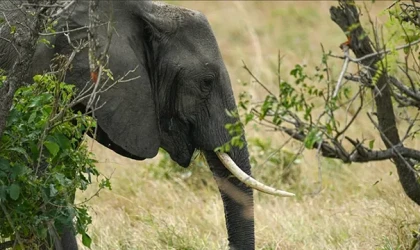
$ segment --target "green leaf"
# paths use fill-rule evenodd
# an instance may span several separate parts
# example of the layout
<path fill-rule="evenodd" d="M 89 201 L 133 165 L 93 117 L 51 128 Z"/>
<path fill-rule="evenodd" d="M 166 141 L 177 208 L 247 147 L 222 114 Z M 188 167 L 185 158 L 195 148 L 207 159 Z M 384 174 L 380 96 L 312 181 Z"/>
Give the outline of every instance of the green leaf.
<path fill-rule="evenodd" d="M 3 158 L 0 158 L 0 170 L 7 171 L 10 169 L 10 164 L 8 160 Z"/>
<path fill-rule="evenodd" d="M 254 114 L 252 113 L 248 113 L 250 114 L 246 114 L 245 117 L 245 125 L 249 123 L 254 118 Z"/>
<path fill-rule="evenodd" d="M 31 108 L 36 107 L 40 107 L 42 106 L 53 99 L 53 98 L 52 94 L 48 93 L 43 93 L 45 94 L 42 94 L 33 98 L 31 102 L 31 103 L 27 106 Z"/>
<path fill-rule="evenodd" d="M 14 34 L 16 31 L 16 26 L 10 26 L 10 34 Z"/>
<path fill-rule="evenodd" d="M 54 157 L 56 156 L 60 149 L 58 144 L 54 142 L 50 141 L 46 141 L 45 140 L 44 145 L 48 150 L 50 154 Z"/>
<path fill-rule="evenodd" d="M 43 76 L 41 75 L 35 75 L 33 78 L 33 79 L 35 83 L 39 83 L 42 82 Z"/>
<path fill-rule="evenodd" d="M 273 106 L 276 101 L 276 99 L 275 97 L 271 95 L 267 95 L 265 100 L 262 106 L 261 105 L 261 109 L 260 113 L 261 113 L 259 117 L 260 120 L 264 119 L 268 112 L 273 110 Z"/>
<path fill-rule="evenodd" d="M 18 184 L 14 183 L 9 187 L 9 197 L 10 195 L 11 199 L 16 200 L 19 198 L 20 192 L 20 186 Z"/>
<path fill-rule="evenodd" d="M 56 188 L 55 189 L 54 184 L 50 184 L 49 186 L 50 196 L 51 197 L 57 196 L 56 195 L 58 192 Z"/>
<path fill-rule="evenodd" d="M 107 189 L 112 190 L 112 188 L 110 180 L 108 178 L 101 180 L 101 182 L 99 183 L 99 187 L 102 188 L 109 188 Z"/>
<path fill-rule="evenodd" d="M 71 181 L 68 179 L 67 179 L 65 175 L 61 173 L 56 173 L 54 176 L 58 183 L 59 184 L 63 186 L 71 185 Z"/>
<path fill-rule="evenodd" d="M 84 233 L 83 233 L 82 237 L 82 241 L 83 245 L 89 248 L 91 247 L 92 240 L 90 236 L 88 234 Z"/>
<path fill-rule="evenodd" d="M 36 112 L 32 112 L 29 118 L 28 119 L 28 123 L 31 124 L 33 123 L 36 117 L 37 113 Z"/>
<path fill-rule="evenodd" d="M 62 134 L 58 134 L 54 135 L 54 141 L 59 145 L 62 150 L 71 149 L 71 144 L 70 140 L 64 135 Z"/>
<path fill-rule="evenodd" d="M 369 140 L 369 149 L 373 150 L 371 149 L 373 149 L 375 140 L 371 140 L 370 142 Z"/>
<path fill-rule="evenodd" d="M 42 38 L 37 42 L 42 43 L 46 45 L 50 45 L 50 41 L 48 39 Z"/>
<path fill-rule="evenodd" d="M 19 119 L 19 117 L 21 114 L 20 112 L 15 109 L 12 109 L 9 113 L 9 115 L 8 119 L 7 124 L 12 124 L 16 123 Z"/>
<path fill-rule="evenodd" d="M 26 173 L 29 169 L 25 166 L 21 164 L 17 163 L 15 163 L 11 169 L 11 178 L 14 179 L 18 176 L 19 176 Z"/>
<path fill-rule="evenodd" d="M 307 149 L 312 149 L 315 143 L 323 141 L 321 136 L 322 134 L 317 128 L 313 128 L 313 130 L 312 128 L 308 134 L 305 139 L 304 144 Z"/>

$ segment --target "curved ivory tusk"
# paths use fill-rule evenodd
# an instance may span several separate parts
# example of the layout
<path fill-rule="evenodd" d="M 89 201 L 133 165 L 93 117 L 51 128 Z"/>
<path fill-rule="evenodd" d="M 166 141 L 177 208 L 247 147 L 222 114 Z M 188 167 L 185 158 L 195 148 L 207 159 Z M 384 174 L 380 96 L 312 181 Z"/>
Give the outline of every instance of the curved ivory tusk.
<path fill-rule="evenodd" d="M 266 185 L 256 180 L 241 170 L 231 158 L 228 154 L 225 153 L 215 152 L 218 157 L 227 169 L 237 178 L 242 182 L 248 186 L 252 188 L 268 194 L 287 197 L 291 197 L 295 196 L 295 194 L 280 190 L 274 188 Z"/>

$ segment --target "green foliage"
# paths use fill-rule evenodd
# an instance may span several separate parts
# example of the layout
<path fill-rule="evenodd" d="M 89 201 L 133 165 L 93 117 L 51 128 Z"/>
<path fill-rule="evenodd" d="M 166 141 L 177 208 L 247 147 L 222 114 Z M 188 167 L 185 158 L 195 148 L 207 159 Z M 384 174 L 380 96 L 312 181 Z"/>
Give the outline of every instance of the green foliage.
<path fill-rule="evenodd" d="M 307 149 L 311 149 L 316 145 L 314 144 L 318 143 L 322 142 L 322 133 L 319 129 L 315 127 L 316 128 L 311 128 L 308 133 L 304 140 L 304 145 Z"/>
<path fill-rule="evenodd" d="M 389 8 L 383 11 L 383 15 L 388 15 L 389 17 L 384 24 L 387 33 L 383 35 L 384 47 L 391 52 L 383 56 L 380 61 L 376 63 L 375 67 L 378 69 L 372 79 L 373 84 L 376 84 L 382 74 L 386 73 L 389 75 L 396 75 L 402 69 L 398 66 L 400 62 L 401 54 L 397 49 L 398 46 L 414 42 L 420 39 L 420 30 L 418 26 L 409 20 L 417 19 L 415 18 L 416 13 L 405 10 L 402 9 L 400 4 L 395 4 L 393 8 Z M 418 52 L 419 48 L 418 44 L 407 47 L 402 50 L 405 55 L 409 56 L 411 52 Z"/>
<path fill-rule="evenodd" d="M 17 90 L 7 123 L 6 130 L 1 138 L 0 147 L 0 202 L 2 210 L 0 210 L 0 237 L 15 239 L 18 235 L 25 247 L 32 248 L 49 240 L 47 232 L 48 227 L 55 229 L 59 232 L 65 227 L 69 227 L 75 220 L 75 226 L 77 233 L 82 234 L 82 243 L 89 247 L 92 242 L 87 232 L 87 227 L 92 221 L 87 211 L 87 207 L 84 203 L 74 205 L 75 190 L 86 190 L 93 176 L 98 178 L 100 174 L 95 167 L 95 163 L 85 144 L 81 143 L 85 132 L 95 127 L 95 121 L 91 118 L 80 113 L 74 114 L 69 106 L 74 96 L 74 86 L 59 82 L 52 75 L 34 76 L 35 84 Z M 110 188 L 109 180 L 105 179 L 101 183 L 102 187 Z"/>
<path fill-rule="evenodd" d="M 317 88 L 314 84 L 307 83 L 307 81 L 320 81 L 324 79 L 324 75 L 318 72 L 312 77 L 308 75 L 305 71 L 306 66 L 297 64 L 289 73 L 294 79 L 293 83 L 282 80 L 278 82 L 278 94 L 277 96 L 272 93 L 268 93 L 263 102 L 255 104 L 251 101 L 253 97 L 246 92 L 240 93 L 238 105 L 239 111 L 227 111 L 228 115 L 236 119 L 234 123 L 226 124 L 225 127 L 232 137 L 231 141 L 223 145 L 219 150 L 227 152 L 234 146 L 241 148 L 244 146 L 242 138 L 243 134 L 243 129 L 239 117 L 243 116 L 245 125 L 252 121 L 267 122 L 276 127 L 283 125 L 284 118 L 298 112 L 303 112 L 302 120 L 312 123 L 312 112 L 316 104 L 310 100 L 324 95 L 324 91 Z M 311 137 L 307 144 L 318 140 L 319 136 L 315 137 Z M 327 105 L 331 105 L 329 102 Z M 314 129 L 308 128 L 310 130 Z"/>
<path fill-rule="evenodd" d="M 235 123 L 229 123 L 225 124 L 225 127 L 228 131 L 232 139 L 221 146 L 217 148 L 216 147 L 216 151 L 227 152 L 229 152 L 233 146 L 234 147 L 242 148 L 245 146 L 243 138 L 243 129 L 241 121 L 240 121 L 238 112 L 236 110 L 232 111 L 230 111 L 226 110 L 227 115 L 235 119 Z M 249 117 L 245 119 L 252 119 L 252 117 Z M 251 116 L 253 116 L 252 113 Z"/>
<path fill-rule="evenodd" d="M 292 80 L 288 81 L 279 78 L 277 86 L 277 95 L 272 92 L 268 92 L 265 98 L 262 102 L 253 100 L 253 97 L 246 92 L 240 93 L 238 105 L 239 112 L 231 112 L 228 114 L 235 118 L 241 117 L 245 125 L 251 122 L 255 122 L 260 125 L 265 126 L 276 131 L 283 131 L 287 130 L 304 136 L 302 142 L 306 148 L 311 149 L 315 147 L 318 143 L 322 142 L 325 136 L 333 134 L 339 124 L 336 120 L 332 113 L 340 108 L 339 103 L 350 98 L 350 89 L 346 88 L 335 98 L 331 98 L 329 91 L 329 81 L 327 81 L 327 57 L 323 57 L 321 67 L 316 67 L 314 73 L 308 74 L 306 66 L 297 64 L 289 73 Z M 228 152 L 231 146 L 242 146 L 236 140 L 242 136 L 242 126 L 238 119 L 237 122 L 225 126 L 233 137 L 231 141 L 220 148 Z M 316 105 L 324 105 L 325 112 L 321 113 L 315 121 L 316 115 L 320 113 L 315 111 Z M 325 88 L 319 88 L 319 84 L 324 84 Z M 268 87 L 264 86 L 267 91 Z"/>

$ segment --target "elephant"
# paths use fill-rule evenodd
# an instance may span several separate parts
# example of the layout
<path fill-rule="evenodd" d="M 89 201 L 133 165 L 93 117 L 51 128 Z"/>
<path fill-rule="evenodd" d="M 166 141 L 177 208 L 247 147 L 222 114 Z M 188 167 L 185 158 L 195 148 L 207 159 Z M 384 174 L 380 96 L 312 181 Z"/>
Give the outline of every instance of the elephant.
<path fill-rule="evenodd" d="M 237 122 L 237 118 L 228 115 L 226 111 L 236 110 L 235 100 L 229 76 L 216 40 L 207 18 L 200 12 L 163 3 L 148 1 L 112 0 L 100 0 L 97 8 L 98 18 L 105 23 L 111 21 L 114 32 L 110 39 L 105 25 L 97 27 L 98 50 L 108 49 L 108 66 L 115 79 L 124 76 L 129 80 L 119 82 L 100 95 L 101 108 L 95 111 L 97 122 L 97 131 L 95 139 L 101 144 L 123 156 L 137 160 L 156 157 L 159 147 L 168 152 L 172 160 L 183 167 L 188 167 L 195 150 L 201 150 L 204 154 L 216 181 L 223 201 L 229 245 L 231 249 L 247 250 L 255 248 L 253 199 L 253 188 L 269 193 L 291 197 L 293 194 L 266 186 L 251 177 L 251 168 L 245 135 L 241 136 L 245 147 L 234 147 L 225 154 L 214 150 L 232 139 L 224 124 Z M 68 54 L 73 52 L 68 40 L 75 41 L 88 38 L 88 31 L 82 28 L 89 25 L 89 1 L 77 0 L 62 16 L 55 28 L 57 33 L 48 37 L 49 47 L 44 43 L 38 43 L 33 59 L 32 74 L 48 71 L 52 60 L 56 54 Z M 81 89 L 92 80 L 87 47 L 75 55 L 71 69 L 66 74 L 65 82 Z M 6 70 L 10 69 L 14 52 L 0 39 L 0 51 L 4 56 L 0 60 L 0 67 Z M 62 249 L 78 249 L 73 233 L 65 231 L 62 235 Z M 79 105 L 80 111 L 87 105 L 86 100 Z M 67 36 L 60 30 L 70 30 Z M 0 7 L 5 4 L 3 0 Z"/>

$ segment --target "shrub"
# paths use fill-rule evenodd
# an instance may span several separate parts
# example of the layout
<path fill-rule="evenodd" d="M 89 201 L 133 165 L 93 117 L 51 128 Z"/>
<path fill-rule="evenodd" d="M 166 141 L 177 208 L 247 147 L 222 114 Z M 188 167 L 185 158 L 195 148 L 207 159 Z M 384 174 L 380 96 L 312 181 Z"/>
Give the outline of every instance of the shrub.
<path fill-rule="evenodd" d="M 84 203 L 74 205 L 74 197 L 76 189 L 85 190 L 94 177 L 98 178 L 100 174 L 95 167 L 92 155 L 82 141 L 85 132 L 95 127 L 95 121 L 91 117 L 78 113 L 74 113 L 70 107 L 75 95 L 73 86 L 57 81 L 55 77 L 51 75 L 37 76 L 33 85 L 20 88 L 15 94 L 14 101 L 0 145 L 0 215 L 0 238 L 9 238 L 28 248 L 34 248 L 51 240 L 50 236 L 75 223 L 76 232 L 82 235 L 83 245 L 90 246 L 91 240 L 87 233 L 87 226 L 92 222 Z M 100 183 L 100 188 L 110 187 L 109 179 L 104 178 Z"/>

